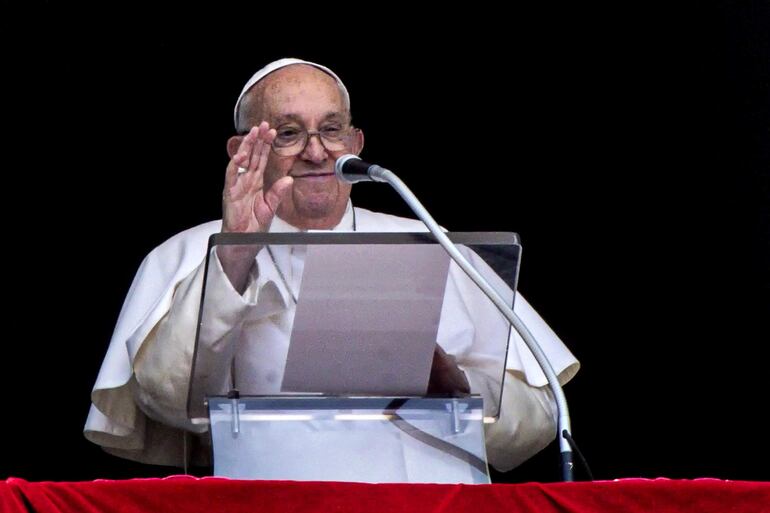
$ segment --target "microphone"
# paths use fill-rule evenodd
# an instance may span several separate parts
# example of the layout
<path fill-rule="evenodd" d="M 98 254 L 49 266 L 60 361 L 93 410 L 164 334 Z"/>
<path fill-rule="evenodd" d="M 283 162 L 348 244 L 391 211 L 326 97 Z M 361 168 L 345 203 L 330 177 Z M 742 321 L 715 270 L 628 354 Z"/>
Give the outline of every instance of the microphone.
<path fill-rule="evenodd" d="M 387 182 L 384 176 L 389 171 L 377 165 L 368 163 L 362 160 L 358 156 L 351 154 L 347 154 L 338 158 L 335 163 L 335 173 L 337 177 L 343 181 L 351 184 L 363 181 Z"/>
<path fill-rule="evenodd" d="M 335 164 L 335 172 L 338 178 L 349 183 L 355 183 L 361 181 L 374 181 L 387 183 L 392 186 L 434 236 L 447 253 L 492 302 L 519 334 L 532 353 L 545 375 L 557 406 L 557 436 L 560 446 L 562 474 L 564 481 L 573 481 L 573 455 L 571 431 L 571 421 L 565 396 L 553 367 L 536 340 L 527 327 L 502 297 L 468 261 L 458 250 L 418 199 L 400 178 L 391 171 L 363 161 L 355 155 L 347 154 L 338 158 Z"/>

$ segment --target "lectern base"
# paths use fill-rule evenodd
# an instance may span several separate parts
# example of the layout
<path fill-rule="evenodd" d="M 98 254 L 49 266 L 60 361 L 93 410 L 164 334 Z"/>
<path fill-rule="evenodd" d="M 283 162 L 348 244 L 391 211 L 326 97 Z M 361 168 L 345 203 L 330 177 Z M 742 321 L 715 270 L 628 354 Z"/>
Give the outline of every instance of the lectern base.
<path fill-rule="evenodd" d="M 437 398 L 283 397 L 246 397 L 235 400 L 221 397 L 208 398 L 215 475 L 244 479 L 365 482 L 372 483 L 490 483 L 484 441 L 482 398 L 478 397 L 457 399 Z"/>

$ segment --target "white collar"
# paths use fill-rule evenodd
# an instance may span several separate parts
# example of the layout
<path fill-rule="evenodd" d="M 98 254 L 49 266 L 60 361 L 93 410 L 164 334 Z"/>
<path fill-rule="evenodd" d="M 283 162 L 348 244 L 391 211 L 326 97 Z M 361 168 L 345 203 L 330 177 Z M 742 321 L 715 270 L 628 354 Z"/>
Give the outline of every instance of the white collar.
<path fill-rule="evenodd" d="M 355 214 L 352 206 L 352 202 L 348 200 L 345 211 L 339 223 L 330 230 L 302 230 L 290 224 L 276 215 L 273 220 L 269 229 L 269 232 L 295 232 L 306 231 L 313 232 L 336 231 L 355 231 Z"/>

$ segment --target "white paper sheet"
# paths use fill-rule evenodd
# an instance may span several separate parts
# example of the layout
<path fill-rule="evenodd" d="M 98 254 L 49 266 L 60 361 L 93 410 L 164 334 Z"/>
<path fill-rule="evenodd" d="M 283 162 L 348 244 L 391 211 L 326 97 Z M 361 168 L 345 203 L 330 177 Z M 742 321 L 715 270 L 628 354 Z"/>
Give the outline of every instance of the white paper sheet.
<path fill-rule="evenodd" d="M 330 394 L 418 395 L 426 393 L 441 312 L 450 258 L 440 246 L 430 244 L 376 245 L 308 245 L 297 308 L 282 386 L 283 392 L 320 392 Z"/>

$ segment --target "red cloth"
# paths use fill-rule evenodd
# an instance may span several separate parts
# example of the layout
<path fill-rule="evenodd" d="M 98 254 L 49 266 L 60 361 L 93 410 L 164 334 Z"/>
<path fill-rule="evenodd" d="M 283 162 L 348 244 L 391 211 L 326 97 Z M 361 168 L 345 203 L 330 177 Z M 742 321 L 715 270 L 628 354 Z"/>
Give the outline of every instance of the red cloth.
<path fill-rule="evenodd" d="M 138 479 L 122 481 L 64 482 L 47 482 L 31 483 L 14 477 L 0 483 L 0 512 L 11 513 L 28 511 L 89 513 L 110 511 L 123 513 L 172 511 L 182 513 L 297 512 L 302 511 L 421 512 L 470 511 L 474 513 L 507 511 L 547 513 L 552 512 L 585 513 L 617 512 L 770 513 L 770 483 L 700 479 L 696 480 L 640 479 L 572 483 L 468 485 L 400 484 L 372 484 L 316 482 L 252 481 L 174 476 L 163 479 Z"/>

